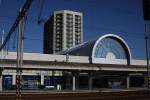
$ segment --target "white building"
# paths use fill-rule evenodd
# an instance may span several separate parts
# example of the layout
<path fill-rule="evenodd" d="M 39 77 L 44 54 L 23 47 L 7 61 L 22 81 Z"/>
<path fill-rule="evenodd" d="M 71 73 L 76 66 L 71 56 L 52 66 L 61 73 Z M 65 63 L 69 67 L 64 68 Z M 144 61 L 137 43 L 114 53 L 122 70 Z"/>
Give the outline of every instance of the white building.
<path fill-rule="evenodd" d="M 132 59 L 132 57 L 130 49 L 126 42 L 120 37 L 116 35 L 112 34 L 106 34 L 92 41 L 87 42 L 62 52 L 58 55 L 46 54 L 24 53 L 23 59 L 22 74 L 22 89 L 39 89 L 46 88 L 68 90 L 84 89 L 88 89 L 93 90 L 91 89 L 110 88 L 125 88 L 138 87 L 142 88 L 146 87 L 146 81 L 147 73 L 146 60 L 140 60 Z M 6 56 L 1 65 L 3 65 L 2 72 L 1 84 L 4 90 L 10 89 L 14 89 L 16 82 L 16 53 L 10 52 Z M 63 53 L 65 55 L 59 55 Z"/>
<path fill-rule="evenodd" d="M 50 18 L 45 24 L 44 29 L 44 53 L 49 54 L 56 53 L 67 49 L 74 46 L 82 43 L 83 41 L 83 18 L 82 13 L 73 11 L 66 10 L 62 10 L 60 11 L 55 11 L 53 15 Z"/>

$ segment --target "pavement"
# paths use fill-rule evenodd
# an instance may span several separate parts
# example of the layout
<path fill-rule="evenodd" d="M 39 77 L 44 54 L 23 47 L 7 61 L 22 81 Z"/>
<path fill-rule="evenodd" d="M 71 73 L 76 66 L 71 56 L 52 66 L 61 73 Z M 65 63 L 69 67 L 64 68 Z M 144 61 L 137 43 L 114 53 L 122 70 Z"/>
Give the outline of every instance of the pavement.
<path fill-rule="evenodd" d="M 114 92 L 129 91 L 145 91 L 148 89 L 146 88 L 137 88 L 123 89 L 106 89 L 102 88 L 104 89 L 100 89 L 88 90 L 78 90 L 74 91 L 70 90 L 49 90 L 45 89 L 41 90 L 22 90 L 23 95 L 24 94 L 28 93 L 26 94 L 31 94 L 29 93 L 33 94 L 31 93 L 39 94 L 43 94 L 41 93 L 46 94 L 50 94 L 65 93 L 82 93 L 97 92 Z M 13 94 L 16 93 L 16 90 L 2 90 L 4 91 L 0 92 L 0 94 L 7 94 L 5 93 L 9 94 Z"/>

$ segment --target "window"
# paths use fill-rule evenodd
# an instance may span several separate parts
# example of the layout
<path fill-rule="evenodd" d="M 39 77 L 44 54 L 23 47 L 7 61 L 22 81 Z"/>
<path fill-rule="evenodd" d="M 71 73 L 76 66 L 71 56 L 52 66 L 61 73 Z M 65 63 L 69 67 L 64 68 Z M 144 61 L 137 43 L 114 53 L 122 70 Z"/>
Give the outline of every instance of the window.
<path fill-rule="evenodd" d="M 94 56 L 98 58 L 106 58 L 107 55 L 111 53 L 112 54 L 114 55 L 116 59 L 126 59 L 126 55 L 125 51 L 123 47 L 118 41 L 114 39 L 109 37 L 110 38 L 105 38 L 100 41 L 97 46 L 95 50 L 95 52 Z"/>

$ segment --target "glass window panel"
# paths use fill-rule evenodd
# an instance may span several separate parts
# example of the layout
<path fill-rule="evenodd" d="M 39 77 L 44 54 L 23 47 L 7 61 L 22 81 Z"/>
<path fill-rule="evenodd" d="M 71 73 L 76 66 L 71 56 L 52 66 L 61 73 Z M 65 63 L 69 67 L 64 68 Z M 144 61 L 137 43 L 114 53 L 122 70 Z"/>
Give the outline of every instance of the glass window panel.
<path fill-rule="evenodd" d="M 112 38 L 105 38 L 101 40 L 98 44 L 96 48 L 94 56 L 98 58 L 106 58 L 106 57 L 108 53 L 113 53 L 114 54 L 116 59 L 126 59 L 126 54 L 124 49 L 120 43 L 116 40 Z"/>

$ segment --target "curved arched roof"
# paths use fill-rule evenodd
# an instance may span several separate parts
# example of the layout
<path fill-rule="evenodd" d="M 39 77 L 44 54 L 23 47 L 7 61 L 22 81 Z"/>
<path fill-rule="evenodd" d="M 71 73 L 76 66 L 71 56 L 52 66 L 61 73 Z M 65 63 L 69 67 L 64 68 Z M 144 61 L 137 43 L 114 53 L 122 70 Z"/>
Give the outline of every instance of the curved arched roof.
<path fill-rule="evenodd" d="M 99 42 L 106 38 L 110 38 L 109 37 L 114 39 L 120 43 L 128 55 L 130 60 L 131 58 L 131 52 L 129 47 L 125 41 L 126 40 L 123 40 L 120 36 L 113 34 L 108 34 L 104 35 L 98 38 L 93 47 L 92 53 L 91 57 L 94 58 L 94 56 L 95 50 Z"/>
<path fill-rule="evenodd" d="M 113 34 L 107 34 L 102 36 L 101 36 L 98 38 L 94 40 L 86 42 L 82 44 L 76 46 L 64 51 L 63 51 L 58 54 L 62 54 L 66 55 L 66 54 L 70 55 L 83 56 L 87 56 L 92 58 L 92 59 L 96 58 L 94 55 L 96 51 L 96 48 L 98 45 L 103 39 L 110 38 L 114 40 L 120 44 L 124 51 L 126 55 L 126 59 L 128 60 L 128 64 L 130 62 L 131 58 L 131 52 L 128 45 L 127 44 L 120 36 Z"/>
<path fill-rule="evenodd" d="M 86 42 L 85 42 L 76 46 L 66 50 L 58 53 L 59 54 L 61 54 L 66 55 L 66 54 L 78 56 L 87 56 L 91 57 L 93 48 L 94 45 L 97 40 L 97 39 L 93 40 L 90 41 Z"/>

